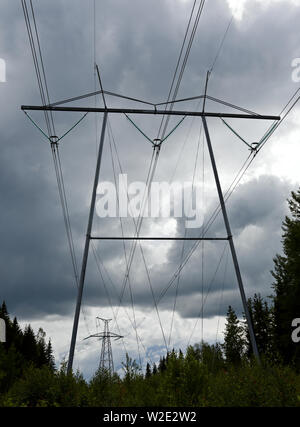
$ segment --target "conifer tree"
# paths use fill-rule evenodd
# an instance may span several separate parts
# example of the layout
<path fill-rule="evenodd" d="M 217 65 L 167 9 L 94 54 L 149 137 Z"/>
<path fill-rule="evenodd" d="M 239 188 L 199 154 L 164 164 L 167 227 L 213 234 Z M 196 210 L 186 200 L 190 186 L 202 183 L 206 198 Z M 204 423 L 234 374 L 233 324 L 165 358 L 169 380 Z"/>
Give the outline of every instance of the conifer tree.
<path fill-rule="evenodd" d="M 158 368 L 159 372 L 162 373 L 166 370 L 166 360 L 164 356 L 161 358 L 160 359 L 160 360 Z"/>
<path fill-rule="evenodd" d="M 282 358 L 283 362 L 295 364 L 300 369 L 300 350 L 298 345 L 292 341 L 291 336 L 292 329 L 291 324 L 293 319 L 300 317 L 300 188 L 297 192 L 291 191 L 291 197 L 288 201 L 290 216 L 286 216 L 282 226 L 282 235 L 283 255 L 277 254 L 274 260 L 274 270 L 271 272 L 275 280 L 273 286 L 275 293 L 273 298 L 274 304 L 274 338 L 278 351 Z"/>
<path fill-rule="evenodd" d="M 224 342 L 222 345 L 227 363 L 229 364 L 238 365 L 241 361 L 244 355 L 244 351 L 245 343 L 243 326 L 241 326 L 240 322 L 237 317 L 235 312 L 231 306 L 229 306 L 227 314 L 225 330 L 224 335 Z"/>
<path fill-rule="evenodd" d="M 27 361 L 31 361 L 34 365 L 37 365 L 39 356 L 38 351 L 38 344 L 33 330 L 31 326 L 30 325 L 26 325 L 23 336 L 22 347 L 22 353 L 25 358 Z"/>
<path fill-rule="evenodd" d="M 152 374 L 155 375 L 157 374 L 157 367 L 155 363 L 153 365 Z"/>
<path fill-rule="evenodd" d="M 50 369 L 54 371 L 55 369 L 55 362 L 53 354 L 52 343 L 51 345 L 51 340 L 49 339 L 46 350 L 46 358 L 47 364 L 50 368 Z"/>
<path fill-rule="evenodd" d="M 146 369 L 145 378 L 150 378 L 152 374 L 150 365 L 147 361 Z"/>
<path fill-rule="evenodd" d="M 272 308 L 268 305 L 267 301 L 263 300 L 260 294 L 255 293 L 253 298 L 249 298 L 247 302 L 249 313 L 251 318 L 256 341 L 257 346 L 259 354 L 270 359 L 274 359 L 273 330 L 273 312 Z M 250 336 L 247 322 L 245 321 L 246 349 L 247 358 L 251 358 L 253 355 L 253 351 L 252 346 L 250 340 Z"/>

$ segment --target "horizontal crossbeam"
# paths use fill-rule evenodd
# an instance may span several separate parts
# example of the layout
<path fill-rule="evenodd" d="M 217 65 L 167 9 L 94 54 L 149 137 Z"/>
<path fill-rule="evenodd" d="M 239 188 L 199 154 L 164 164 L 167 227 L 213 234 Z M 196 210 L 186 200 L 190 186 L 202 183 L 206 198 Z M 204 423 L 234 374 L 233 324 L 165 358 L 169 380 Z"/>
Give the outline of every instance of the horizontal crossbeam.
<path fill-rule="evenodd" d="M 113 237 L 91 236 L 90 239 L 93 240 L 170 240 L 188 240 L 192 241 L 213 240 L 222 240 L 220 241 L 228 240 L 228 237 L 224 237 L 220 238 L 216 237 L 168 237 Z"/>
<path fill-rule="evenodd" d="M 26 105 L 22 105 L 20 109 L 27 111 L 31 110 L 40 111 L 53 111 L 76 112 L 116 113 L 123 114 L 121 113 L 130 114 L 146 114 L 185 116 L 190 116 L 226 118 L 258 119 L 263 120 L 279 121 L 281 116 L 265 115 L 252 114 L 232 113 L 220 113 L 197 111 L 166 110 L 150 109 L 115 108 L 81 107 L 53 106 L 42 106 Z"/>
<path fill-rule="evenodd" d="M 115 338 L 113 339 L 117 340 L 125 337 L 111 332 L 102 332 L 100 333 L 93 334 L 85 338 L 84 339 L 84 340 L 90 338 L 97 338 L 101 339 L 106 338 Z"/>

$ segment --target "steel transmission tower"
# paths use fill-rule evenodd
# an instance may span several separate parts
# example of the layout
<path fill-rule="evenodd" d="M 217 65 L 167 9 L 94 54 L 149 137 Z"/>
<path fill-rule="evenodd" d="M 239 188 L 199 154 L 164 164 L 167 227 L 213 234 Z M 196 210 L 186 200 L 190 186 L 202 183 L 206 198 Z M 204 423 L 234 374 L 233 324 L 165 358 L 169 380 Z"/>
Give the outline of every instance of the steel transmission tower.
<path fill-rule="evenodd" d="M 123 336 L 114 333 L 109 331 L 109 322 L 113 319 L 106 319 L 98 317 L 97 316 L 98 326 L 102 320 L 104 323 L 104 331 L 99 333 L 93 334 L 85 338 L 86 339 L 95 337 L 102 341 L 101 352 L 100 356 L 99 369 L 108 371 L 112 375 L 114 371 L 113 357 L 112 353 L 111 338 L 117 340 L 123 338 Z"/>
<path fill-rule="evenodd" d="M 282 117 L 271 115 L 261 115 L 207 95 L 207 88 L 208 78 L 207 76 L 205 94 L 175 101 L 178 103 L 203 98 L 203 111 L 169 110 L 156 108 L 169 103 L 162 103 L 156 104 L 109 92 L 103 90 L 101 84 L 101 90 L 76 97 L 67 99 L 48 105 L 22 105 L 21 109 L 25 111 L 57 111 L 104 113 L 94 179 L 86 236 L 81 268 L 70 348 L 68 364 L 68 373 L 72 372 L 73 361 L 83 292 L 89 251 L 90 241 L 94 239 L 100 240 L 113 239 L 123 240 L 127 239 L 134 240 L 228 240 L 229 244 L 239 289 L 248 326 L 253 352 L 257 360 L 260 360 L 251 318 L 247 304 L 243 283 L 228 217 L 215 159 L 207 122 L 207 118 L 218 118 L 247 119 L 252 121 L 261 120 L 280 121 Z M 92 235 L 92 227 L 95 208 L 96 196 L 105 137 L 108 114 L 125 114 L 183 116 L 198 117 L 202 119 L 205 134 L 220 204 L 227 236 L 217 238 L 200 236 L 191 238 L 183 237 L 145 237 L 137 236 L 124 238 L 124 236 L 114 237 L 96 236 Z M 105 94 L 145 103 L 153 108 L 146 109 L 128 108 L 115 108 L 107 107 L 104 96 Z M 103 333 L 88 336 L 103 339 L 100 364 L 105 364 L 111 357 L 110 338 L 120 339 L 121 336 L 108 332 L 108 319 Z M 61 105 L 72 101 L 97 95 L 102 94 L 105 107 L 72 107 Z M 206 99 L 229 106 L 239 113 L 227 112 L 207 112 L 204 107 Z M 255 152 L 258 147 L 250 146 L 251 151 Z M 153 142 L 155 148 L 162 143 Z M 112 362 L 109 362 L 109 368 L 111 371 Z"/>

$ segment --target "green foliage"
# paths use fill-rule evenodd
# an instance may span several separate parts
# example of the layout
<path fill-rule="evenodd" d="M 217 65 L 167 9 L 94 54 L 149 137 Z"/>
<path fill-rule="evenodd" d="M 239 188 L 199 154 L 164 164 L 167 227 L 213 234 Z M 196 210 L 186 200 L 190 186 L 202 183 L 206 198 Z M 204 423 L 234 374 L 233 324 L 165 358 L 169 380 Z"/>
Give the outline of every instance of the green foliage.
<path fill-rule="evenodd" d="M 58 406 L 66 407 L 71 406 L 82 406 L 86 405 L 88 400 L 87 393 L 87 385 L 84 379 L 79 373 L 68 375 L 64 366 L 58 371 L 54 371 L 47 365 L 37 368 L 31 365 L 24 372 L 21 378 L 17 380 L 6 394 L 2 398 L 1 406 L 26 406 L 30 407 L 49 406 L 53 407 Z"/>
<path fill-rule="evenodd" d="M 7 394 L 6 398 L 4 400 L 4 406 L 7 399 L 16 403 L 15 406 L 45 406 L 45 402 L 49 406 L 55 406 L 56 396 L 55 377 L 47 366 L 44 366 L 38 369 L 31 364 L 23 373 L 22 377 L 15 382 Z"/>
<path fill-rule="evenodd" d="M 210 382 L 210 388 L 208 396 L 208 400 L 211 406 L 267 406 L 271 407 L 276 406 L 299 406 L 297 399 L 297 390 L 299 390 L 299 383 L 297 388 L 295 381 L 294 373 L 290 368 L 281 366 L 271 367 L 266 365 L 262 366 L 244 363 L 238 367 L 231 367 L 225 371 L 221 371 L 214 377 L 214 381 Z"/>
<path fill-rule="evenodd" d="M 298 318 L 300 314 L 300 188 L 297 192 L 291 192 L 291 199 L 288 201 L 291 217 L 286 216 L 282 227 L 283 233 L 282 237 L 283 251 L 283 255 L 277 255 L 274 259 L 274 270 L 272 274 L 275 280 L 273 287 L 275 293 L 273 297 L 274 311 L 274 340 L 276 344 L 276 349 L 285 364 L 292 364 L 298 369 L 300 369 L 300 350 L 299 345 L 291 340 L 291 323 L 294 318 Z"/>
<path fill-rule="evenodd" d="M 118 406 L 118 402 L 121 402 L 121 396 L 123 392 L 122 388 L 120 386 L 120 381 L 119 376 L 115 374 L 111 375 L 108 370 L 98 369 L 95 374 L 92 378 L 89 385 L 88 402 L 88 406 Z"/>
<path fill-rule="evenodd" d="M 163 372 L 158 372 L 147 377 L 142 375 L 134 360 L 128 357 L 124 363 L 124 374 L 122 378 L 116 374 L 110 375 L 108 371 L 98 370 L 89 382 L 85 381 L 79 372 L 67 374 L 65 362 L 59 370 L 53 370 L 45 365 L 39 368 L 32 365 L 25 370 L 21 378 L 17 379 L 8 391 L 0 395 L 0 406 L 28 406 L 32 407 L 45 406 L 75 407 L 86 406 L 102 407 L 159 406 L 166 407 L 187 406 L 191 407 L 210 406 L 300 406 L 300 376 L 290 367 L 278 365 L 272 366 L 266 363 L 259 365 L 244 359 L 236 366 L 225 363 L 219 348 L 205 343 L 193 347 L 189 346 L 185 353 L 173 351 L 166 356 L 166 366 Z M 217 363 L 212 363 L 212 357 Z"/>
<path fill-rule="evenodd" d="M 147 396 L 142 396 L 143 394 L 142 385 L 145 381 L 140 368 L 136 361 L 129 357 L 129 356 L 126 352 L 126 361 L 122 363 L 124 374 L 123 384 L 122 391 L 122 402 L 119 406 L 138 406 L 140 400 Z"/>
<path fill-rule="evenodd" d="M 0 317 L 4 319 L 6 324 L 6 343 L 0 343 L 0 394 L 10 390 L 15 381 L 24 376 L 26 371 L 30 367 L 36 367 L 38 368 L 46 366 L 53 370 L 55 369 L 54 358 L 50 341 L 46 346 L 45 339 L 45 332 L 40 328 L 36 336 L 30 325 L 27 325 L 22 332 L 16 317 L 11 322 L 5 302 L 3 302 L 0 311 Z"/>
<path fill-rule="evenodd" d="M 67 373 L 67 365 L 64 361 L 61 366 L 60 371 L 55 371 L 51 370 L 52 374 L 55 378 L 56 390 L 56 406 L 67 407 L 76 406 L 74 407 L 86 406 L 88 403 L 88 386 L 82 375 L 78 372 L 70 374 Z"/>
<path fill-rule="evenodd" d="M 140 368 L 136 361 L 129 357 L 129 356 L 126 352 L 126 359 L 125 363 L 123 362 L 122 361 L 123 370 L 125 374 L 125 381 L 129 383 L 133 380 L 137 378 L 141 375 Z"/>
<path fill-rule="evenodd" d="M 240 364 L 244 356 L 245 345 L 244 330 L 239 321 L 232 307 L 229 306 L 227 314 L 227 322 L 225 327 L 224 338 L 224 344 L 222 345 L 224 352 L 227 364 L 237 365 Z"/>
<path fill-rule="evenodd" d="M 223 356 L 222 347 L 219 343 L 214 344 L 210 345 L 204 342 L 200 344 L 195 344 L 194 347 L 189 346 L 187 350 L 187 356 L 191 351 L 194 356 L 194 358 L 202 362 L 206 366 L 209 371 L 213 373 L 225 367 L 225 360 Z"/>
<path fill-rule="evenodd" d="M 247 302 L 249 313 L 251 318 L 257 346 L 259 354 L 270 361 L 275 360 L 276 351 L 275 350 L 274 335 L 273 312 L 272 307 L 269 307 L 268 303 L 262 298 L 260 294 L 254 294 L 254 298 L 249 298 Z M 247 322 L 244 322 L 244 327 L 246 339 L 246 354 L 249 359 L 253 357 L 253 352 L 251 344 Z"/>
<path fill-rule="evenodd" d="M 151 369 L 149 362 L 147 362 L 145 376 L 145 378 L 150 378 L 152 374 Z"/>

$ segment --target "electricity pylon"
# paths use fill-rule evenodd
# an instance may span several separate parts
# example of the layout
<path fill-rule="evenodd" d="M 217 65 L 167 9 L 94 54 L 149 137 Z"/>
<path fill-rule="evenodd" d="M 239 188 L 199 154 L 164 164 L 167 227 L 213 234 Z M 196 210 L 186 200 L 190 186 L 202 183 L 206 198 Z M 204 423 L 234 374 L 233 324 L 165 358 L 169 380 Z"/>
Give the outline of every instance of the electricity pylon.
<path fill-rule="evenodd" d="M 198 117 L 202 119 L 204 129 L 212 167 L 227 236 L 218 238 L 214 237 L 206 237 L 202 236 L 190 238 L 182 237 L 178 238 L 150 237 L 142 237 L 138 236 L 127 238 L 133 240 L 228 240 L 229 244 L 237 280 L 247 323 L 253 352 L 259 362 L 259 355 L 251 318 L 247 303 L 241 274 L 236 253 L 224 199 L 214 155 L 212 144 L 207 123 L 207 118 L 228 118 L 237 119 L 260 120 L 281 121 L 280 116 L 268 115 L 261 115 L 218 99 L 207 95 L 207 88 L 208 78 L 207 78 L 205 94 L 184 99 L 176 100 L 177 103 L 191 100 L 200 99 L 204 99 L 202 111 L 195 111 L 159 109 L 156 107 L 166 106 L 169 102 L 156 104 L 121 95 L 103 90 L 101 84 L 101 90 L 72 98 L 67 99 L 48 105 L 22 105 L 21 109 L 25 111 L 29 110 L 36 111 L 54 111 L 96 113 L 103 113 L 103 118 L 94 179 L 86 236 L 81 268 L 71 341 L 68 364 L 68 373 L 72 372 L 73 361 L 83 292 L 88 258 L 90 241 L 94 239 L 115 239 L 124 240 L 124 236 L 116 237 L 92 236 L 92 227 L 96 201 L 96 196 L 103 150 L 108 114 L 128 114 L 151 115 L 182 116 Z M 104 95 L 110 95 L 146 104 L 152 107 L 147 109 L 135 108 L 115 108 L 107 107 L 105 100 Z M 104 107 L 70 107 L 63 104 L 99 94 L 103 95 Z M 228 112 L 207 112 L 204 107 L 206 99 L 228 106 L 239 111 L 238 113 Z M 159 143 L 153 141 L 154 147 L 159 149 L 162 141 Z M 257 146 L 251 146 L 251 151 L 257 150 Z M 104 339 L 104 335 L 94 335 Z"/>
<path fill-rule="evenodd" d="M 104 331 L 99 333 L 93 334 L 85 338 L 86 339 L 94 337 L 99 338 L 99 340 L 102 340 L 101 352 L 100 356 L 99 369 L 100 371 L 106 370 L 111 376 L 114 371 L 113 356 L 112 354 L 111 339 L 112 338 L 116 340 L 123 338 L 123 336 L 114 333 L 109 331 L 109 327 L 108 323 L 113 319 L 106 319 L 98 317 L 96 318 L 99 322 L 101 319 L 104 323 Z"/>

